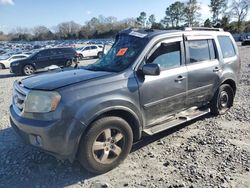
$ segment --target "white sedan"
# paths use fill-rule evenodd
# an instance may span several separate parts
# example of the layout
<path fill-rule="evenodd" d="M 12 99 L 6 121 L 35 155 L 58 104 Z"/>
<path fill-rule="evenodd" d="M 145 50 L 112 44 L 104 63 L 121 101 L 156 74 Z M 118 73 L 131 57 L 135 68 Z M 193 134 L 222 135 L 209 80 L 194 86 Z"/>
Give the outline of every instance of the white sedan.
<path fill-rule="evenodd" d="M 78 50 L 77 51 L 78 54 L 81 59 L 89 57 L 96 57 L 101 58 L 103 55 L 103 48 L 101 46 L 95 45 L 88 45 Z"/>
<path fill-rule="evenodd" d="M 0 60 L 0 69 L 2 69 L 9 68 L 11 63 L 17 60 L 23 59 L 29 57 L 29 55 L 25 54 L 16 54 L 18 55 L 13 55 Z"/>

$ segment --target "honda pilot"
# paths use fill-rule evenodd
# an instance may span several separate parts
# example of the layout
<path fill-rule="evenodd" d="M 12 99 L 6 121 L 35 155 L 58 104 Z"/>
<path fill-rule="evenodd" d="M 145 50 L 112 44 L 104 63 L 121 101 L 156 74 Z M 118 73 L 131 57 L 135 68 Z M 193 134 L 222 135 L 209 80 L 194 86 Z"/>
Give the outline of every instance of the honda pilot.
<path fill-rule="evenodd" d="M 237 88 L 240 69 L 240 60 L 236 43 L 230 34 L 219 29 L 199 28 L 189 28 L 182 30 L 174 30 L 164 31 L 129 29 L 120 32 L 117 36 L 114 44 L 109 52 L 95 63 L 79 69 L 45 74 L 23 79 L 14 83 L 12 102 L 10 109 L 10 120 L 12 126 L 25 142 L 51 154 L 61 159 L 78 160 L 85 169 L 97 174 L 104 173 L 116 167 L 126 158 L 130 151 L 133 143 L 148 135 L 153 135 L 165 130 L 209 113 L 216 115 L 224 114 L 232 107 Z"/>

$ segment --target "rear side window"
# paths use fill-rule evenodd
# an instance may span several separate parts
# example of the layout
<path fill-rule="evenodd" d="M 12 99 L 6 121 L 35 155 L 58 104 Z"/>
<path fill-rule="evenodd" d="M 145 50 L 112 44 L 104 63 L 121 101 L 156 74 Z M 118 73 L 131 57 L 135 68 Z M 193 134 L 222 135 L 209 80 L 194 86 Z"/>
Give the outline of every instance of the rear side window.
<path fill-rule="evenodd" d="M 181 51 L 180 42 L 174 42 L 176 43 L 171 43 L 167 44 L 163 43 L 150 57 L 148 60 L 148 63 L 152 63 L 159 64 L 161 68 L 165 69 L 169 69 L 179 67 L 181 64 Z"/>
<path fill-rule="evenodd" d="M 216 59 L 216 54 L 213 40 L 209 39 L 210 40 L 200 40 L 188 41 L 189 50 L 190 58 L 190 63 L 193 63 L 205 61 L 212 60 Z"/>
<path fill-rule="evenodd" d="M 50 50 L 42 50 L 44 51 L 40 51 L 38 54 L 38 57 L 45 57 L 50 56 Z"/>
<path fill-rule="evenodd" d="M 236 54 L 234 46 L 230 38 L 231 37 L 225 36 L 218 36 L 218 40 L 220 45 L 223 56 L 223 58 L 227 58 L 235 56 Z"/>

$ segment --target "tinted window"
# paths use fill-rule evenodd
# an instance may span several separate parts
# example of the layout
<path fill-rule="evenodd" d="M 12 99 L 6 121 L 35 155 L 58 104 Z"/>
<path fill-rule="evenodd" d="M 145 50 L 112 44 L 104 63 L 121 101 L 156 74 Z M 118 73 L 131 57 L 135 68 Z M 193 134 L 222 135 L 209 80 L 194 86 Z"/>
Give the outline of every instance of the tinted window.
<path fill-rule="evenodd" d="M 86 47 L 84 50 L 84 51 L 89 50 L 92 48 L 90 47 Z"/>
<path fill-rule="evenodd" d="M 75 51 L 71 48 L 65 48 L 61 50 L 65 53 L 73 53 Z"/>
<path fill-rule="evenodd" d="M 93 49 L 97 49 L 97 47 L 95 46 L 90 47 Z"/>
<path fill-rule="evenodd" d="M 222 52 L 224 58 L 232 57 L 236 55 L 235 49 L 231 40 L 230 37 L 226 36 L 219 36 L 218 38 Z"/>
<path fill-rule="evenodd" d="M 40 51 L 37 56 L 40 57 L 45 57 L 43 56 L 47 57 L 45 56 L 50 56 L 50 51 L 48 50 L 43 50 L 45 51 Z"/>
<path fill-rule="evenodd" d="M 163 44 L 152 54 L 148 60 L 148 63 L 152 63 L 159 64 L 161 68 L 165 69 L 176 68 L 174 67 L 179 67 L 181 63 L 181 53 L 180 42 L 175 42 L 177 43 Z"/>
<path fill-rule="evenodd" d="M 208 41 L 206 40 L 197 40 L 195 41 L 188 41 L 190 57 L 190 63 L 193 63 L 203 61 L 210 60 L 210 54 L 209 50 Z"/>
<path fill-rule="evenodd" d="M 16 59 L 23 58 L 26 56 L 14 56 L 16 57 L 12 57 L 12 59 Z"/>

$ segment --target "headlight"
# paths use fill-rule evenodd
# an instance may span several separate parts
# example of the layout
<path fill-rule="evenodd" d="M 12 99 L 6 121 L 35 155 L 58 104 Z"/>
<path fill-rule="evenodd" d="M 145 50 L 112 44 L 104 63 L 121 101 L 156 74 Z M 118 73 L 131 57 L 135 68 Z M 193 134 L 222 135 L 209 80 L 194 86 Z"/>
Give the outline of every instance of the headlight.
<path fill-rule="evenodd" d="M 27 96 L 26 100 L 25 98 L 24 108 L 24 112 L 39 113 L 44 113 L 54 111 L 57 107 L 60 101 L 61 97 L 59 93 L 57 92 L 36 91 L 35 91 L 31 91 Z"/>
<path fill-rule="evenodd" d="M 15 62 L 11 63 L 11 66 L 18 66 L 19 64 L 19 62 Z"/>

